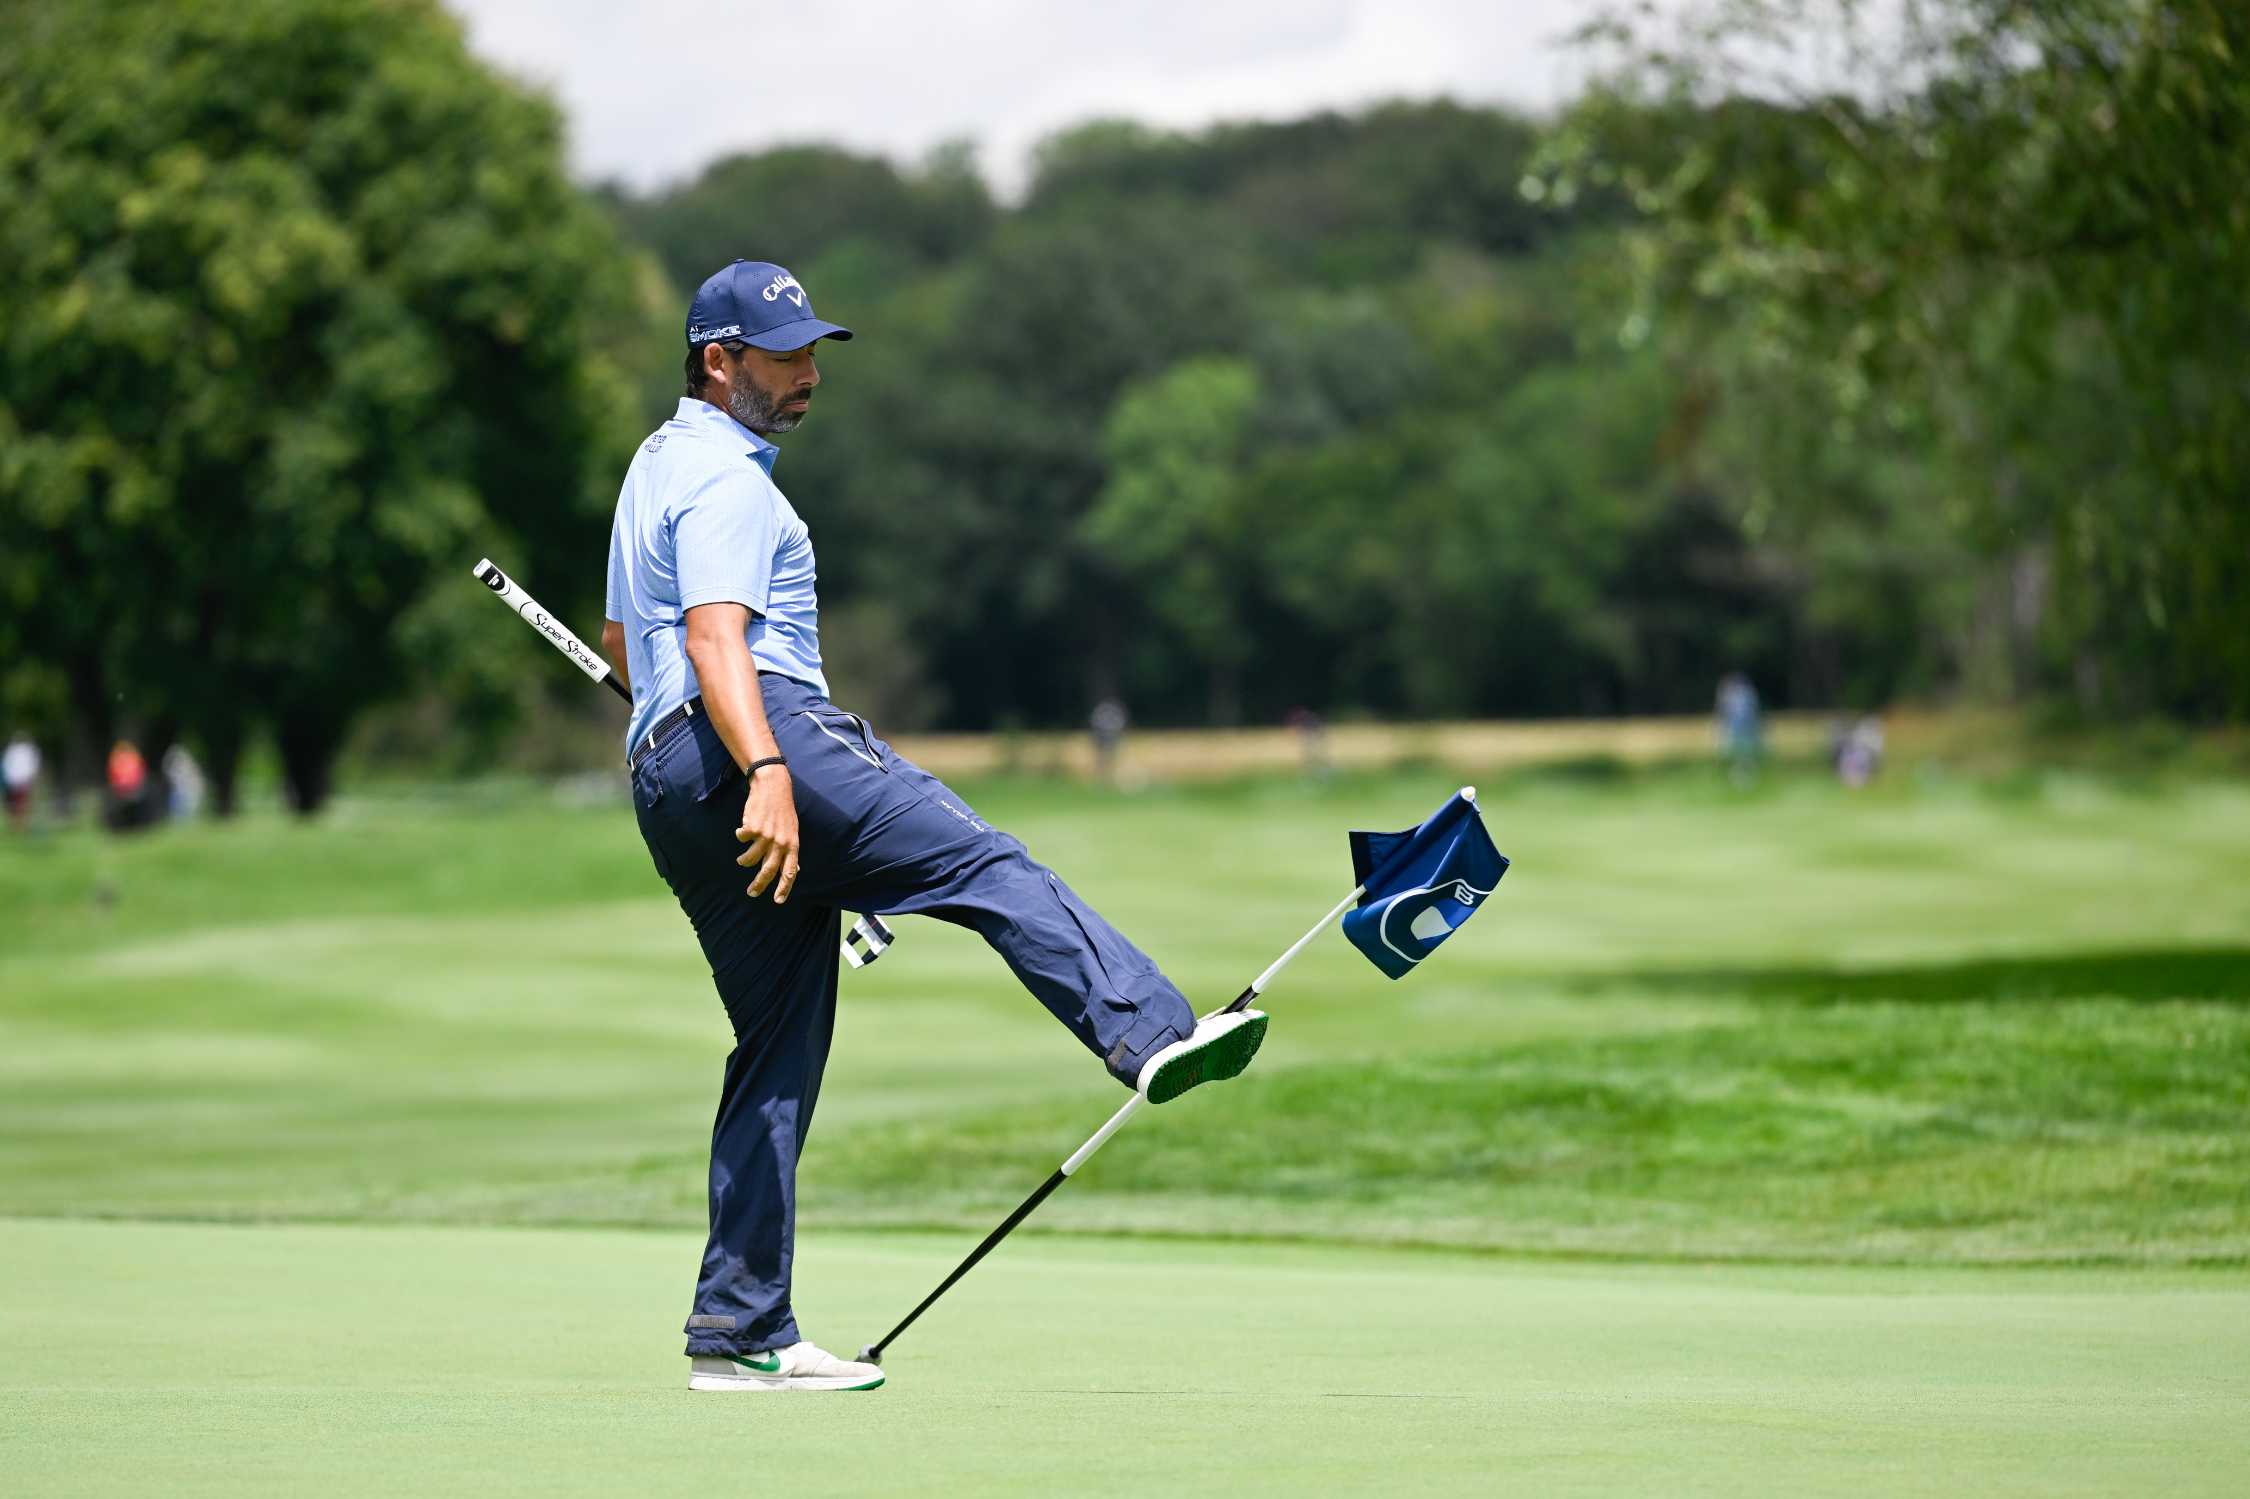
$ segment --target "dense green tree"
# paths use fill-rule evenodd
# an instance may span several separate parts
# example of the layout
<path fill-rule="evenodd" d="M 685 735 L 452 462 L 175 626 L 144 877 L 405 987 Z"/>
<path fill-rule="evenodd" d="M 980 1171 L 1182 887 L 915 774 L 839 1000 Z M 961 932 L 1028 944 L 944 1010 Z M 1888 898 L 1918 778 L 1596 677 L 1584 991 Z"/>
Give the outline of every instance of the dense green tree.
<path fill-rule="evenodd" d="M 1245 608 L 1261 538 L 1245 524 L 1240 495 L 1260 393 L 1255 369 L 1243 360 L 1212 356 L 1183 362 L 1151 380 L 1126 388 L 1114 406 L 1103 438 L 1109 481 L 1083 523 L 1087 539 L 1208 676 L 1208 719 L 1230 725 L 1242 718 L 1241 676 L 1254 648 L 1254 622 Z"/>
<path fill-rule="evenodd" d="M 1326 112 L 1295 121 L 1226 124 L 1195 134 L 1164 132 L 1123 121 L 1099 121 L 1061 133 L 1040 145 L 1027 207 L 1035 215 L 1070 201 L 1177 197 L 1219 208 L 1259 239 L 1263 254 L 1286 270 L 1332 282 L 1404 277 L 1431 242 L 1454 242 L 1497 254 L 1521 254 L 1555 232 L 1566 217 L 1527 202 L 1518 187 L 1538 140 L 1535 126 L 1505 112 L 1436 101 L 1390 103 L 1355 116 Z"/>
<path fill-rule="evenodd" d="M 909 173 L 887 161 L 827 145 L 800 145 L 721 157 L 690 182 L 640 199 L 612 193 L 613 206 L 628 230 L 655 250 L 675 283 L 689 290 L 734 258 L 772 260 L 801 271 L 816 259 L 855 241 L 896 258 L 908 268 L 944 263 L 974 249 L 990 230 L 996 210 L 967 147 L 942 147 Z"/>
<path fill-rule="evenodd" d="M 1559 137 L 1559 195 L 1593 184 L 1622 190 L 1645 211 L 1646 287 L 1673 313 L 1707 312 L 1736 332 L 1745 388 L 1770 387 L 1782 369 L 1833 417 L 1832 440 L 1878 462 L 1905 442 L 1921 444 L 1927 482 L 1921 524 L 1951 527 L 1991 557 L 2003 611 L 2039 617 L 2038 639 L 2010 649 L 2021 685 L 2071 688 L 2088 706 L 2250 713 L 2250 440 L 2239 352 L 2250 337 L 2250 198 L 2250 10 L 2233 0 L 1928 0 L 1897 12 L 1848 0 L 1724 0 L 1669 19 L 1629 13 L 1601 33 L 1619 64 Z"/>
<path fill-rule="evenodd" d="M 1125 388 L 1187 356 L 1236 348 L 1244 337 L 1249 268 L 1224 221 L 1174 202 L 1158 213 L 1134 203 L 1088 203 L 1008 223 L 965 270 L 925 379 L 915 432 L 924 459 L 947 480 L 944 505 L 917 518 L 904 534 L 950 592 L 949 609 L 934 622 L 932 645 L 953 674 L 950 695 L 975 723 L 1014 716 L 1076 720 L 1089 700 L 1110 690 L 1138 604 L 1093 554 L 1081 528 L 1107 480 L 1101 437 L 1113 405 Z"/>
<path fill-rule="evenodd" d="M 361 707 L 397 689 L 456 632 L 400 630 L 436 588 L 453 589 L 480 549 L 509 550 L 559 605 L 594 591 L 585 552 L 598 549 L 630 395 L 605 346 L 632 322 L 629 264 L 600 213 L 565 178 L 557 112 L 470 60 L 456 22 L 414 0 L 105 0 L 74 6 L 9 4 L 0 78 L 0 514 L 12 652 L 65 673 L 82 735 L 96 742 L 127 720 L 157 744 L 184 732 L 204 751 L 226 804 L 245 735 L 272 731 L 296 807 L 319 806 L 343 732 Z M 479 640 L 524 648 L 486 620 Z"/>

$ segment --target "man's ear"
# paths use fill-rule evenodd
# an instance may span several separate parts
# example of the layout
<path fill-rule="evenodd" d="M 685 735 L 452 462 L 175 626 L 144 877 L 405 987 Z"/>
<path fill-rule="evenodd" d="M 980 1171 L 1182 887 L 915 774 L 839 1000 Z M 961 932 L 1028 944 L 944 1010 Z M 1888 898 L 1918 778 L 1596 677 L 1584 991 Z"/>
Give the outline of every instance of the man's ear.
<path fill-rule="evenodd" d="M 705 346 L 703 352 L 703 366 L 708 380 L 731 386 L 731 374 L 723 345 L 712 343 Z"/>

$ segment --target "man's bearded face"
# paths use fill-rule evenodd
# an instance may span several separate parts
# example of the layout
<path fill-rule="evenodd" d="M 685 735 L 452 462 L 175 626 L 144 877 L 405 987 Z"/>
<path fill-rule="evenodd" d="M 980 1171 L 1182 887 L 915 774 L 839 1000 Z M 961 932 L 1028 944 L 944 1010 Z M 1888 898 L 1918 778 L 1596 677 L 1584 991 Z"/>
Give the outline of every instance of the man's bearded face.
<path fill-rule="evenodd" d="M 812 373 L 809 350 L 805 357 L 778 361 L 754 349 L 745 349 L 738 358 L 731 360 L 727 410 L 743 426 L 764 437 L 792 431 L 805 416 L 818 375 Z"/>

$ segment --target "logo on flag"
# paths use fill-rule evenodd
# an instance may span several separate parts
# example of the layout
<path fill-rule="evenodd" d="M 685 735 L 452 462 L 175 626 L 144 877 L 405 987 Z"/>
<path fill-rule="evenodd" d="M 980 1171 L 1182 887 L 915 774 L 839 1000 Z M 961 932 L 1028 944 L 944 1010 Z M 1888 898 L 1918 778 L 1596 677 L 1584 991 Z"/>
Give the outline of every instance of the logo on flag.
<path fill-rule="evenodd" d="M 1342 918 L 1346 937 L 1391 978 L 1404 977 L 1468 919 L 1495 890 L 1510 861 L 1493 846 L 1476 807 L 1473 788 L 1465 788 L 1418 827 L 1397 833 L 1353 832 L 1350 837 L 1356 875 L 1362 888 L 1357 907 Z"/>

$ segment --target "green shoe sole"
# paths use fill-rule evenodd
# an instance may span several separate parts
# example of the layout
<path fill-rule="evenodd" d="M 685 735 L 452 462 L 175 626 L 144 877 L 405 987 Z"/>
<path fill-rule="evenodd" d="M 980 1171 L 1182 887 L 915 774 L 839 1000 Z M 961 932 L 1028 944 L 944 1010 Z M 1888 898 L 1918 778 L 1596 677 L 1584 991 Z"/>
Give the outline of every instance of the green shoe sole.
<path fill-rule="evenodd" d="M 1203 1083 L 1231 1079 L 1244 1071 L 1260 1048 L 1268 1027 L 1269 1017 L 1258 1014 L 1210 1044 L 1165 1063 L 1150 1080 L 1146 1092 L 1150 1103 L 1162 1104 Z"/>

